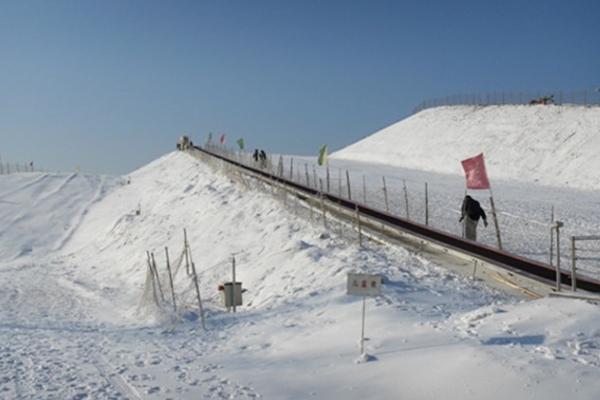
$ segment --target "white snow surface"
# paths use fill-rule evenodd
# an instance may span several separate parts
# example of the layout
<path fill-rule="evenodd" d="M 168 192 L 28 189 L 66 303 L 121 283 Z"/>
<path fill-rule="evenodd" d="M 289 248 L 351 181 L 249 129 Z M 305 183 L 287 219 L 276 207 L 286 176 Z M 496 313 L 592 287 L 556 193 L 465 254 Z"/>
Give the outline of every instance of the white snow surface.
<path fill-rule="evenodd" d="M 484 152 L 488 174 L 494 186 L 494 179 L 500 179 L 592 190 L 600 188 L 600 159 L 597 155 L 600 150 L 600 107 L 540 105 L 503 105 L 499 106 L 447 106 L 428 109 L 402 120 L 332 154 L 331 158 L 377 163 L 427 171 L 458 175 L 463 173 L 460 161 Z"/>
<path fill-rule="evenodd" d="M 597 399 L 600 392 L 600 314 L 598 306 L 580 300 L 552 299 L 525 301 L 487 287 L 483 282 L 464 278 L 403 249 L 384 247 L 370 243 L 360 249 L 350 234 L 343 237 L 304 216 L 297 215 L 251 181 L 239 182 L 180 152 L 170 153 L 123 178 L 93 177 L 76 174 L 18 174 L 0 178 L 0 399 L 196 399 L 200 398 L 333 399 L 500 399 L 511 398 L 550 399 Z M 178 265 L 186 227 L 207 313 L 207 331 L 203 331 L 196 315 L 195 293 L 183 267 L 174 276 L 179 311 L 172 312 L 167 281 L 162 280 L 167 300 L 161 308 L 151 306 L 144 295 L 147 250 L 154 252 L 162 277 L 165 273 L 165 246 L 169 246 L 172 265 Z M 361 299 L 346 295 L 346 274 L 350 270 L 384 275 L 383 295 L 367 300 L 366 347 L 370 362 L 359 363 Z M 237 313 L 227 313 L 219 304 L 217 285 L 229 279 L 232 253 L 237 257 L 237 278 L 248 290 Z"/>

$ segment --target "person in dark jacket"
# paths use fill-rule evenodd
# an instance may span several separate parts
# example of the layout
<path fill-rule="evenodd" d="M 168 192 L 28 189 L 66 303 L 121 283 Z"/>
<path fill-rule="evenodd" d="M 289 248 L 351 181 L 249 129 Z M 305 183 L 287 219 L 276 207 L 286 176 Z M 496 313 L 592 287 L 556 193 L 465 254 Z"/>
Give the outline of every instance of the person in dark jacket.
<path fill-rule="evenodd" d="M 265 151 L 264 150 L 260 150 L 260 154 L 259 155 L 261 168 L 266 168 L 267 164 L 267 156 Z"/>
<path fill-rule="evenodd" d="M 472 198 L 471 196 L 467 195 L 464 199 L 462 204 L 461 213 L 461 217 L 458 222 L 465 220 L 464 225 L 464 235 L 467 239 L 472 240 L 477 240 L 477 234 L 476 232 L 478 223 L 480 218 L 483 218 L 484 226 L 487 227 L 487 218 L 485 212 L 481 207 L 479 202 Z"/>
<path fill-rule="evenodd" d="M 257 149 L 256 148 L 253 154 L 253 158 L 255 162 L 255 163 L 259 161 L 259 150 Z"/>

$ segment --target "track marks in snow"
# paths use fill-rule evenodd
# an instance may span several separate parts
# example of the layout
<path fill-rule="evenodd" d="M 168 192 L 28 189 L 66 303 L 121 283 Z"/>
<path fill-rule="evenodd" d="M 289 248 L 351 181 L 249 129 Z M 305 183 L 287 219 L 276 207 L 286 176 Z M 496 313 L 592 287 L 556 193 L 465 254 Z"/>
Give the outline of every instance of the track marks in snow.
<path fill-rule="evenodd" d="M 16 260 L 26 256 L 42 256 L 50 252 L 61 249 L 79 227 L 91 207 L 102 199 L 115 180 L 110 178 L 89 176 L 78 174 L 45 174 L 28 183 L 11 190 L 5 191 L 4 197 L 7 204 L 0 207 L 0 235 L 3 245 L 0 249 L 0 260 Z M 11 184 L 11 180 L 1 180 L 0 189 Z"/>
<path fill-rule="evenodd" d="M 167 398 L 190 399 L 223 399 L 227 398 L 254 399 L 262 397 L 249 385 L 238 382 L 227 374 L 227 369 L 221 364 L 204 358 L 205 345 L 214 349 L 214 341 L 207 342 L 197 333 L 176 333 L 165 335 L 160 333 L 160 328 L 140 331 L 128 329 L 84 332 L 39 330 L 0 330 L 0 398 L 39 399 L 67 398 L 72 399 L 160 399 Z"/>
<path fill-rule="evenodd" d="M 129 399 L 136 400 L 140 400 L 144 398 L 139 393 L 134 386 L 130 384 L 124 376 L 111 365 L 101 353 L 97 353 L 95 359 L 94 365 L 102 377 L 112 384 L 116 388 Z"/>
<path fill-rule="evenodd" d="M 45 201 L 47 199 L 60 194 L 67 186 L 71 182 L 77 177 L 77 173 L 73 173 L 64 177 L 61 183 L 51 190 L 47 190 L 43 192 L 41 196 L 40 196 L 35 199 L 34 206 L 40 203 Z"/>
<path fill-rule="evenodd" d="M 68 241 L 79 227 L 88 211 L 94 204 L 100 201 L 103 197 L 106 191 L 106 182 L 105 178 L 101 178 L 99 183 L 93 196 L 85 206 L 79 210 L 75 214 L 71 220 L 72 222 L 69 227 L 67 231 L 55 246 L 53 250 L 57 251 L 63 248 Z"/>
<path fill-rule="evenodd" d="M 0 336 L 8 349 L 7 356 L 0 358 L 0 376 L 7 376 L 14 385 L 16 398 L 23 399 L 77 398 L 114 399 L 122 398 L 120 391 L 116 389 L 99 374 L 87 354 L 91 351 L 99 351 L 93 344 L 93 338 L 86 336 L 82 339 L 79 335 L 68 332 L 58 335 L 45 331 L 24 331 L 14 330 L 10 332 L 1 332 Z"/>
<path fill-rule="evenodd" d="M 581 326 L 570 321 L 570 315 L 564 313 L 561 309 L 566 303 L 560 303 L 556 305 L 550 299 L 540 299 L 526 304 L 519 309 L 514 305 L 493 305 L 484 307 L 462 314 L 458 314 L 444 323 L 440 327 L 453 331 L 460 337 L 472 339 L 491 349 L 499 347 L 509 347 L 529 355 L 534 358 L 552 360 L 566 360 L 591 367 L 600 368 L 600 333 L 597 329 L 586 332 L 581 331 L 585 325 Z M 581 313 L 580 322 L 589 319 L 596 321 L 594 305 L 581 306 Z M 536 311 L 527 313 L 523 309 L 535 310 Z"/>
<path fill-rule="evenodd" d="M 13 189 L 8 190 L 2 193 L 0 193 L 0 199 L 4 199 L 4 198 L 13 194 L 16 193 L 23 191 L 33 186 L 35 186 L 49 177 L 49 174 L 43 174 L 39 176 L 28 182 Z"/>
<path fill-rule="evenodd" d="M 103 375 L 110 376 L 112 381 L 126 393 L 128 389 L 118 382 L 122 379 L 136 393 L 134 398 L 155 399 L 169 398 L 188 399 L 214 399 L 229 398 L 254 399 L 262 397 L 251 386 L 237 382 L 226 374 L 226 368 L 221 364 L 206 359 L 205 352 L 215 350 L 214 336 L 210 340 L 195 332 L 177 332 L 166 334 L 157 328 L 140 331 L 131 331 L 117 336 L 115 331 L 105 335 L 107 342 L 101 346 L 107 351 L 103 356 L 105 360 L 104 364 L 111 367 L 104 370 Z"/>
<path fill-rule="evenodd" d="M 0 398 L 39 399 L 70 398 L 119 399 L 205 398 L 209 399 L 230 398 L 253 399 L 261 396 L 247 384 L 237 382 L 229 376 L 222 364 L 205 359 L 207 353 L 216 353 L 225 340 L 216 334 L 207 338 L 195 332 L 168 332 L 162 327 L 140 329 L 127 327 L 109 327 L 94 319 L 93 310 L 97 305 L 93 287 L 80 288 L 78 282 L 70 282 L 67 278 L 46 266 L 33 266 L 19 270 L 14 270 L 10 273 L 14 289 L 0 292 L 0 300 L 5 306 L 0 312 Z M 23 310 L 36 310 L 34 314 L 23 315 Z"/>

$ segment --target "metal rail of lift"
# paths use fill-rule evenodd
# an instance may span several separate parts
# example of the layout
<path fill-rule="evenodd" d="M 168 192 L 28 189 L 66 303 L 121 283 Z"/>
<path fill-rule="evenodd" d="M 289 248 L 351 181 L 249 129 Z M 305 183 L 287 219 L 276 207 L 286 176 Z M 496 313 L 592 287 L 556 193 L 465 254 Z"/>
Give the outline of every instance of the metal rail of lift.
<path fill-rule="evenodd" d="M 427 242 L 436 244 L 438 248 L 451 251 L 486 263 L 506 271 L 511 275 L 515 274 L 537 282 L 547 287 L 552 287 L 556 282 L 556 269 L 550 265 L 520 256 L 480 243 L 464 239 L 458 236 L 369 207 L 363 204 L 328 193 L 323 193 L 313 188 L 295 182 L 273 174 L 267 171 L 249 166 L 203 148 L 194 146 L 196 150 L 235 166 L 250 173 L 264 178 L 277 184 L 286 186 L 297 193 L 310 197 L 322 196 L 324 200 L 332 203 L 352 214 L 358 210 L 361 216 L 385 224 L 388 230 L 392 228 Z M 589 277 L 577 274 L 576 283 L 577 288 L 590 292 L 600 292 L 600 281 Z M 566 286 L 571 286 L 571 273 L 561 270 L 560 277 L 561 283 Z"/>

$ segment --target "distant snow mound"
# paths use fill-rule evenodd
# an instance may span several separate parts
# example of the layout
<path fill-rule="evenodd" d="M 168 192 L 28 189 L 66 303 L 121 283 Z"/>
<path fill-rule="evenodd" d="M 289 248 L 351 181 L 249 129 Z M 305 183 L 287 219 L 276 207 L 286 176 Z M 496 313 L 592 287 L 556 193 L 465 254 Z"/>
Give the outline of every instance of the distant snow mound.
<path fill-rule="evenodd" d="M 461 160 L 484 152 L 489 178 L 513 180 L 556 186 L 567 186 L 583 189 L 596 189 L 600 187 L 600 156 L 600 107 L 568 106 L 542 106 L 511 105 L 507 106 L 447 106 L 425 110 L 381 130 L 333 154 L 333 158 L 384 164 L 427 171 L 462 175 Z"/>

